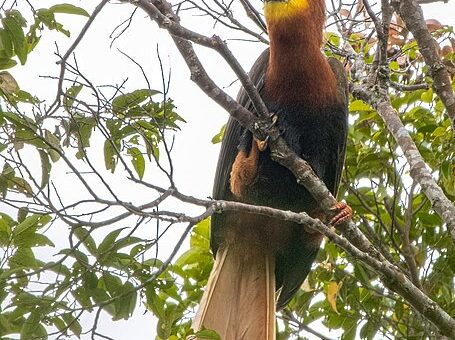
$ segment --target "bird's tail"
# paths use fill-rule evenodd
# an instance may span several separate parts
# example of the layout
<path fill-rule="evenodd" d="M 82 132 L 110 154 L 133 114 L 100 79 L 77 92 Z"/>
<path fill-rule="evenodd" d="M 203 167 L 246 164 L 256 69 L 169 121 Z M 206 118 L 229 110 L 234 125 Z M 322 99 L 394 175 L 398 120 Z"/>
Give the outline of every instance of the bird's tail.
<path fill-rule="evenodd" d="M 193 323 L 193 329 L 197 331 L 203 328 L 215 330 L 220 336 L 222 340 L 275 340 L 275 284 L 274 259 L 261 251 L 245 250 L 231 245 L 219 249 L 216 258 L 209 280 L 198 311 Z"/>

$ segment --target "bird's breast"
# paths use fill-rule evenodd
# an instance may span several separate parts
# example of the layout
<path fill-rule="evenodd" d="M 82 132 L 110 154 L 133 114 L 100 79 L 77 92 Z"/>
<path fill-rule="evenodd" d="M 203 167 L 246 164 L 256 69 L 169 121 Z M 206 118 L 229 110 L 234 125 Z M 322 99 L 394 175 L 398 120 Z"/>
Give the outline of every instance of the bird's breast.
<path fill-rule="evenodd" d="M 273 103 L 267 103 L 270 111 L 276 114 L 278 118 L 277 123 L 284 139 L 293 151 L 308 162 L 319 177 L 328 185 L 332 178 L 336 154 L 338 151 L 340 138 L 339 134 L 345 131 L 346 118 L 342 106 L 336 104 L 319 108 L 303 105 L 296 105 L 284 107 Z M 277 208 L 299 212 L 304 211 L 309 212 L 317 208 L 317 204 L 307 190 L 302 185 L 297 185 L 295 177 L 291 171 L 272 160 L 268 149 L 261 153 L 259 158 L 257 176 L 255 182 L 250 186 L 245 198 L 255 204 L 270 206 Z"/>

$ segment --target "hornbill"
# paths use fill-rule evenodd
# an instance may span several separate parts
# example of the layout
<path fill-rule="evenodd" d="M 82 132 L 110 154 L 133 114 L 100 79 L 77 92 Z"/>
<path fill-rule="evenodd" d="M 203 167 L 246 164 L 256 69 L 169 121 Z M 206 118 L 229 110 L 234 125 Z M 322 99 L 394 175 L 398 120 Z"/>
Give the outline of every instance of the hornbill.
<path fill-rule="evenodd" d="M 343 66 L 334 58 L 326 59 L 321 52 L 325 14 L 324 0 L 265 0 L 264 10 L 271 47 L 262 53 L 248 74 L 259 91 L 269 111 L 273 114 L 284 139 L 295 152 L 309 163 L 314 171 L 324 182 L 332 194 L 336 195 L 344 162 L 348 124 L 347 119 L 348 103 L 347 82 Z M 223 340 L 252 339 L 275 339 L 275 311 L 285 306 L 300 287 L 310 270 L 320 246 L 322 235 L 297 224 L 254 214 L 233 212 L 212 215 L 211 230 L 211 247 L 216 260 L 193 325 L 194 330 L 205 328 L 216 330 Z M 267 144 L 258 140 L 235 120 L 230 118 L 227 124 L 218 162 L 213 192 L 214 199 L 230 200 L 297 212 L 306 212 L 313 217 L 328 220 L 310 193 L 298 183 L 290 171 L 272 160 Z M 335 216 L 330 220 L 333 226 L 351 218 L 351 208 L 342 202 L 334 206 Z M 238 95 L 238 102 L 249 110 L 255 110 L 243 88 Z"/>

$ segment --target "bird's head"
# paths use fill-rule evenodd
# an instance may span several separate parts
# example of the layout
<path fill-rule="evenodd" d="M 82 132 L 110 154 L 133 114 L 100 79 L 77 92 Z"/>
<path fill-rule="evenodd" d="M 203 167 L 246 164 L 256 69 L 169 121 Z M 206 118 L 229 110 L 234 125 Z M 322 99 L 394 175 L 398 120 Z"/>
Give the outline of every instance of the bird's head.
<path fill-rule="evenodd" d="M 322 40 L 322 31 L 325 20 L 325 4 L 324 0 L 264 0 L 264 12 L 270 37 L 272 39 L 277 38 L 277 33 L 280 39 L 295 38 L 299 36 L 305 35 L 313 39 L 315 43 L 319 44 Z"/>
<path fill-rule="evenodd" d="M 265 0 L 264 9 L 264 13 L 267 21 L 269 22 L 273 21 L 274 22 L 285 19 L 293 18 L 297 16 L 302 15 L 307 12 L 310 6 L 310 2 L 316 0 Z"/>

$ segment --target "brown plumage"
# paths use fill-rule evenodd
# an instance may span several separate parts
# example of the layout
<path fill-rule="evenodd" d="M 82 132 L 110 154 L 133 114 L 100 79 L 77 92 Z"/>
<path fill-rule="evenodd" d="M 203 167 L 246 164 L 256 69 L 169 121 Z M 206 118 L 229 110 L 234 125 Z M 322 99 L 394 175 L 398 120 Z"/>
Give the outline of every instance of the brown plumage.
<path fill-rule="evenodd" d="M 275 114 L 284 139 L 294 151 L 309 162 L 313 169 L 335 196 L 337 191 L 343 166 L 347 129 L 347 83 L 342 65 L 334 59 L 327 60 L 320 51 L 324 18 L 324 0 L 270 0 L 265 2 L 265 11 L 270 39 L 270 49 L 261 54 L 250 72 L 250 77 L 260 92 L 270 112 Z M 216 330 L 223 340 L 252 339 L 275 339 L 275 309 L 283 308 L 299 288 L 311 269 L 322 239 L 320 234 L 307 230 L 304 226 L 258 215 L 234 212 L 212 215 L 211 246 L 216 260 L 199 310 L 193 324 L 195 331 L 203 327 Z M 270 150 L 253 138 L 252 134 L 231 118 L 227 124 L 219 158 L 213 193 L 215 199 L 232 200 L 298 212 L 305 211 L 318 218 L 322 216 L 317 204 L 306 189 L 298 184 L 290 171 L 271 160 Z M 332 220 L 335 224 L 350 217 L 348 208 L 340 204 L 338 217 Z M 254 110 L 245 90 L 240 90 L 238 102 L 249 109 Z"/>

